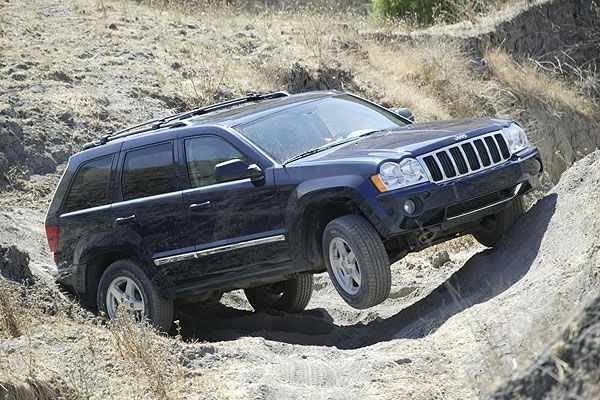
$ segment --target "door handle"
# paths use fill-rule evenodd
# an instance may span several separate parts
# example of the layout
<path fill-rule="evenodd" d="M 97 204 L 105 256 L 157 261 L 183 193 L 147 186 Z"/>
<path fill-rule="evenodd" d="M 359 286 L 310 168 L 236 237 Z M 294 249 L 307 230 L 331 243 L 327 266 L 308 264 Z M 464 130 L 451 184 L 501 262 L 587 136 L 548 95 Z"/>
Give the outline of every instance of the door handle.
<path fill-rule="evenodd" d="M 189 209 L 192 211 L 203 209 L 212 208 L 212 205 L 210 201 L 206 201 L 201 203 L 196 203 L 189 205 Z"/>
<path fill-rule="evenodd" d="M 132 222 L 134 222 L 136 218 L 136 215 L 131 215 L 129 216 L 116 218 L 115 222 L 120 225 Z"/>

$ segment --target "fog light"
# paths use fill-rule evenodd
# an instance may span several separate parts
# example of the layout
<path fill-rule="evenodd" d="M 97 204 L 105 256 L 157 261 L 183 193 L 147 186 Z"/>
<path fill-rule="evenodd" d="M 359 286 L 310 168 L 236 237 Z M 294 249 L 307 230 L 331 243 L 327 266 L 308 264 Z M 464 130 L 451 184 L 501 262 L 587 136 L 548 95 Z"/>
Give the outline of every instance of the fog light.
<path fill-rule="evenodd" d="M 407 200 L 406 200 L 403 206 L 404 209 L 407 214 L 412 214 L 414 213 L 416 209 L 416 205 L 414 201 L 410 199 L 409 199 Z"/>

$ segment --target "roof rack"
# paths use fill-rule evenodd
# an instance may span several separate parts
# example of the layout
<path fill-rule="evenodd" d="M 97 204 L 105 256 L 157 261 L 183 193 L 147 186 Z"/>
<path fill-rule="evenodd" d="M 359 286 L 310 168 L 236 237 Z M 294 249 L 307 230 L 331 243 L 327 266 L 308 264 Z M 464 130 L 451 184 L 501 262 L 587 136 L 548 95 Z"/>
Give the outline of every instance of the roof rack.
<path fill-rule="evenodd" d="M 243 97 L 230 100 L 198 108 L 164 117 L 151 120 L 116 131 L 112 131 L 91 142 L 86 143 L 83 148 L 84 150 L 105 144 L 109 141 L 137 134 L 165 128 L 172 128 L 186 125 L 182 121 L 191 117 L 208 113 L 233 106 L 250 102 L 290 96 L 288 92 L 281 91 L 263 94 L 250 93 Z"/>

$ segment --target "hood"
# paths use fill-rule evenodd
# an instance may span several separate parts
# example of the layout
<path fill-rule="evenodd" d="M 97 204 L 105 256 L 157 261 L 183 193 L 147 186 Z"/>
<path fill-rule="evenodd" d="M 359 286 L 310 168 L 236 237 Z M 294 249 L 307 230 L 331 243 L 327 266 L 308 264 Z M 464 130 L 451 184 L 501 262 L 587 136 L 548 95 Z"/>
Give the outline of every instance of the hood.
<path fill-rule="evenodd" d="M 477 119 L 442 121 L 415 124 L 388 131 L 378 133 L 348 142 L 297 161 L 299 163 L 315 163 L 328 162 L 336 160 L 342 161 L 351 159 L 354 161 L 365 160 L 380 162 L 387 159 L 396 159 L 407 156 L 416 156 L 477 136 L 496 131 L 508 126 L 512 121 L 499 119 L 486 118 L 484 119 Z"/>

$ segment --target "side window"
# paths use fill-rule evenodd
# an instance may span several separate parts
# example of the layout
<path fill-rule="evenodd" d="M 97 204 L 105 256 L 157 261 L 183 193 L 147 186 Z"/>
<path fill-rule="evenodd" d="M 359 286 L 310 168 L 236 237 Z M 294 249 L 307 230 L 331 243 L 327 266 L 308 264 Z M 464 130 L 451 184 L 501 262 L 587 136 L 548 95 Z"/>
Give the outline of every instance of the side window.
<path fill-rule="evenodd" d="M 210 185 L 216 183 L 214 175 L 214 167 L 219 163 L 233 159 L 240 159 L 248 162 L 247 158 L 226 141 L 216 136 L 206 136 L 189 139 L 185 141 L 185 149 L 188 173 L 190 180 L 190 184 L 192 188 Z"/>
<path fill-rule="evenodd" d="M 175 191 L 173 157 L 173 144 L 170 142 L 130 151 L 126 153 L 121 180 L 122 193 L 124 201 L 169 192 Z"/>
<path fill-rule="evenodd" d="M 82 165 L 76 174 L 74 180 L 67 198 L 65 212 L 70 212 L 103 205 L 107 204 L 107 190 L 109 177 L 112 161 L 112 156 L 108 156 L 88 162 Z"/>

